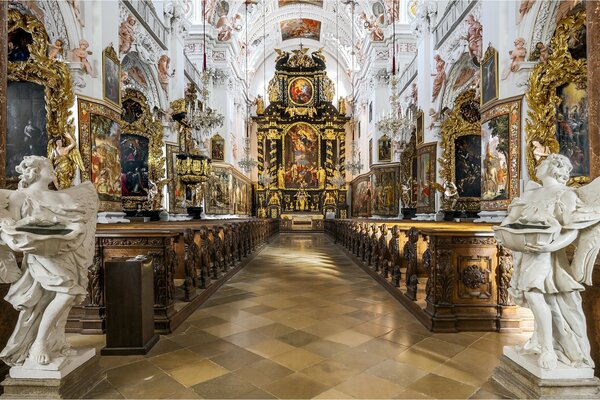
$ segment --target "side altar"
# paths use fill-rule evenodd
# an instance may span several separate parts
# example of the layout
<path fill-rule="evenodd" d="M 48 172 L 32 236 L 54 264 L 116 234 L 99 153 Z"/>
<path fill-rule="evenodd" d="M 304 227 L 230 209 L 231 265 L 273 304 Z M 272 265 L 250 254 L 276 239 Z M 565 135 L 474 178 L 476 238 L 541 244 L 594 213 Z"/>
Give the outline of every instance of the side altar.
<path fill-rule="evenodd" d="M 291 52 L 277 50 L 275 73 L 268 86 L 269 106 L 265 109 L 260 96 L 257 102 L 257 115 L 254 119 L 258 126 L 257 130 L 259 181 L 256 193 L 257 214 L 261 217 L 279 218 L 284 214 L 317 214 L 324 215 L 328 212 L 334 212 L 337 217 L 345 218 L 347 214 L 345 160 L 345 125 L 349 119 L 345 114 L 344 99 L 340 101 L 339 109 L 332 104 L 335 90 L 333 82 L 327 77 L 325 57 L 321 49 L 308 54 L 308 48 L 301 47 Z"/>

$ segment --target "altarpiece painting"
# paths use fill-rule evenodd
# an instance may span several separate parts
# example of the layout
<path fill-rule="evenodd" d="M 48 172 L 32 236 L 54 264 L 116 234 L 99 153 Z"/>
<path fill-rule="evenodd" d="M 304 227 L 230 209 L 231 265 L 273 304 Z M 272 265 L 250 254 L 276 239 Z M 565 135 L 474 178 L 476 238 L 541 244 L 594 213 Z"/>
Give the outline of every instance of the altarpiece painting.
<path fill-rule="evenodd" d="M 372 214 L 380 216 L 397 216 L 399 213 L 399 195 L 398 191 L 399 177 L 399 166 L 374 167 L 372 171 Z"/>
<path fill-rule="evenodd" d="M 416 180 L 415 184 L 416 196 L 416 208 L 419 213 L 430 213 L 435 212 L 435 191 L 431 183 L 436 181 L 436 157 L 437 143 L 428 143 L 417 146 L 416 153 Z"/>
<path fill-rule="evenodd" d="M 351 184 L 352 190 L 352 217 L 367 217 L 371 216 L 371 176 L 370 174 L 365 174 L 354 179 Z"/>

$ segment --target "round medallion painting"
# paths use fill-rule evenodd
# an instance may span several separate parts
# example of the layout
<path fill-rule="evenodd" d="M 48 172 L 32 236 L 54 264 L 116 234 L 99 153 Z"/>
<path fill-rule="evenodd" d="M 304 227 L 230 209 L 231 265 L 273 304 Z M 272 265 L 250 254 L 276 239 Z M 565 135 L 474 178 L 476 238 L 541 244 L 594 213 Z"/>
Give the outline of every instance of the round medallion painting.
<path fill-rule="evenodd" d="M 290 99 L 293 104 L 302 106 L 306 105 L 312 101 L 313 95 L 314 90 L 311 81 L 303 77 L 298 77 L 291 80 L 289 84 L 288 94 Z"/>

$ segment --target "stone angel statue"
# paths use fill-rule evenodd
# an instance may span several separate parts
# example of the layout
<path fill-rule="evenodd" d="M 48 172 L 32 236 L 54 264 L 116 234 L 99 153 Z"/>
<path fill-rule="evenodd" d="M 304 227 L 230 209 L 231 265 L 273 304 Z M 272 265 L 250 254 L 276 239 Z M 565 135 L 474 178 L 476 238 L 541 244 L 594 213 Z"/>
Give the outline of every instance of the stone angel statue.
<path fill-rule="evenodd" d="M 590 285 L 594 263 L 600 247 L 600 178 L 581 188 L 566 187 L 573 166 L 568 158 L 559 154 L 550 154 L 536 169 L 537 178 L 541 181 L 541 185 L 531 181 L 522 196 L 513 200 L 509 207 L 509 214 L 499 227 L 494 227 L 496 239 L 500 245 L 512 250 L 514 270 L 511 278 L 509 292 L 517 304 L 531 309 L 534 316 L 534 333 L 524 345 L 505 348 L 505 354 L 517 362 L 510 354 L 515 354 L 544 369 L 555 369 L 562 363 L 569 367 L 593 369 L 594 365 L 590 355 L 590 344 L 588 339 L 580 292 L 584 290 L 582 283 Z M 571 263 L 567 258 L 566 247 L 574 244 L 575 251 Z"/>
<path fill-rule="evenodd" d="M 443 198 L 449 204 L 448 211 L 454 211 L 457 203 L 459 195 L 458 190 L 455 183 L 450 181 L 444 181 L 441 185 L 435 181 L 430 183 L 433 188 L 438 191 L 442 194 Z"/>
<path fill-rule="evenodd" d="M 98 196 L 92 183 L 88 182 L 64 190 L 54 191 L 47 188 L 56 177 L 51 163 L 47 158 L 38 156 L 26 156 L 16 169 L 20 176 L 18 190 L 0 190 L 0 282 L 12 284 L 5 298 L 20 314 L 15 328 L 5 348 L 0 353 L 0 359 L 10 366 L 22 366 L 27 369 L 39 369 L 41 365 L 51 364 L 57 370 L 67 357 L 76 355 L 70 349 L 65 337 L 65 327 L 70 309 L 84 300 L 87 294 L 88 268 L 93 263 Z M 23 260 L 19 269 L 16 262 L 12 252 L 23 252 Z"/>

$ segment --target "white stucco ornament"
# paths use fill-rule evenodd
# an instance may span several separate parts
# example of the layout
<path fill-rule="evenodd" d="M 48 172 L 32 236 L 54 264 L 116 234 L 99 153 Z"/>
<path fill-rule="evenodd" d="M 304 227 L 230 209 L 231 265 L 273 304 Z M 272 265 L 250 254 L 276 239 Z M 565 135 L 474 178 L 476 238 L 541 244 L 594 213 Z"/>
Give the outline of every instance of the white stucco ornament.
<path fill-rule="evenodd" d="M 48 190 L 48 186 L 56 178 L 50 160 L 37 156 L 26 156 L 17 168 L 20 178 L 18 190 L 0 190 L 0 282 L 12 284 L 5 298 L 20 314 L 15 328 L 6 346 L 0 354 L 0 358 L 11 367 L 11 377 L 63 377 L 66 369 L 73 368 L 72 359 L 77 358 L 78 352 L 70 349 L 65 337 L 65 327 L 69 312 L 73 306 L 82 302 L 87 294 L 87 269 L 93 262 L 98 196 L 90 181 L 61 191 Z M 23 252 L 23 261 L 19 268 L 12 252 Z M 45 375 L 39 371 L 54 371 L 55 374 Z M 23 376 L 24 370 L 35 372 L 29 375 Z"/>
<path fill-rule="evenodd" d="M 580 292 L 584 290 L 582 283 L 591 284 L 593 266 L 600 246 L 600 178 L 581 188 L 571 188 L 566 186 L 572 166 L 568 158 L 558 154 L 551 154 L 536 168 L 536 174 L 542 185 L 530 182 L 522 197 L 514 199 L 509 208 L 509 214 L 499 227 L 494 228 L 498 243 L 512 250 L 514 267 L 509 292 L 517 304 L 531 309 L 535 322 L 533 336 L 524 345 L 504 347 L 504 355 L 542 379 L 559 379 L 592 378 L 594 364 L 591 358 Z M 567 261 L 566 247 L 572 244 L 576 247 L 572 262 Z"/>

